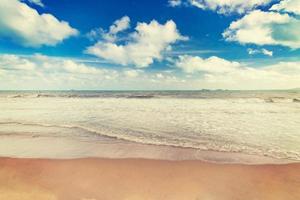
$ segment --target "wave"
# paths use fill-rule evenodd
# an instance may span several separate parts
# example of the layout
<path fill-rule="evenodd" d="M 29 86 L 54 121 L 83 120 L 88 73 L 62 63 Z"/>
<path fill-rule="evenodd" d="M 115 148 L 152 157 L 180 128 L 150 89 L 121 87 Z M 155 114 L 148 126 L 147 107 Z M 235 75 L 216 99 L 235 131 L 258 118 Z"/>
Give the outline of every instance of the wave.
<path fill-rule="evenodd" d="M 265 99 L 265 102 L 268 103 L 296 103 L 300 102 L 300 100 L 296 98 L 292 98 L 276 97 L 271 97 L 273 98 L 269 98 Z"/>
<path fill-rule="evenodd" d="M 300 103 L 300 97 L 284 97 L 268 96 L 256 97 L 248 96 L 250 97 L 230 96 L 207 96 L 199 94 L 195 95 L 181 94 L 173 94 L 171 95 L 167 93 L 145 93 L 147 94 L 139 93 L 107 93 L 102 93 L 32 93 L 18 94 L 0 95 L 0 98 L 17 99 L 24 98 L 28 99 L 37 98 L 81 98 L 114 98 L 137 99 L 191 99 L 223 101 L 228 101 L 234 103 Z"/>
<path fill-rule="evenodd" d="M 206 151 L 212 151 L 228 153 L 241 153 L 250 155 L 263 156 L 276 159 L 281 159 L 293 161 L 300 161 L 300 153 L 292 151 L 281 151 L 274 149 L 261 150 L 259 147 L 255 147 L 247 146 L 247 144 L 237 144 L 241 147 L 233 147 L 233 146 L 228 149 L 224 148 L 226 145 L 226 141 L 223 141 L 223 145 L 215 143 L 207 146 L 205 145 L 200 145 L 196 142 L 197 143 L 190 143 L 186 141 L 184 143 L 179 137 L 175 140 L 170 140 L 159 138 L 156 139 L 152 137 L 147 138 L 147 134 L 144 134 L 143 137 L 139 136 L 130 136 L 130 134 L 121 134 L 121 132 L 129 132 L 124 130 L 122 131 L 114 132 L 107 129 L 100 130 L 93 128 L 80 125 L 73 125 L 69 124 L 61 125 L 57 125 L 42 123 L 38 123 L 16 122 L 11 121 L 9 122 L 0 122 L 0 125 L 8 125 L 10 124 L 26 126 L 52 127 L 57 128 L 62 128 L 82 130 L 83 131 L 90 135 L 105 137 L 118 140 L 143 144 L 149 145 L 168 146 L 183 148 L 189 148 L 201 150 Z"/>
<path fill-rule="evenodd" d="M 19 94 L 15 95 L 9 95 L 4 97 L 9 98 L 127 98 L 144 99 L 148 99 L 158 97 L 160 96 L 152 95 L 135 95 L 127 94 L 129 95 L 123 94 L 113 94 L 115 95 L 109 94 Z"/>
<path fill-rule="evenodd" d="M 130 95 L 126 98 L 130 98 L 143 99 L 148 99 L 156 97 L 155 95 Z"/>

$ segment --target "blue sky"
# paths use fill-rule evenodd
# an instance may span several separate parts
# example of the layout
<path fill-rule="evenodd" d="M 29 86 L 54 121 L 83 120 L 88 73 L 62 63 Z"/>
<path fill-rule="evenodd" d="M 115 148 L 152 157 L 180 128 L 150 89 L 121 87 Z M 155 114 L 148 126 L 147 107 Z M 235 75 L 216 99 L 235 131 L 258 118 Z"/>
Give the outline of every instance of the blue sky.
<path fill-rule="evenodd" d="M 60 0 L 59 2 L 51 0 L 1 0 L 0 5 L 0 89 L 200 89 L 204 88 L 213 89 L 283 89 L 300 87 L 300 0 L 230 0 L 226 1 L 218 0 L 156 0 L 152 1 L 140 0 L 87 0 L 83 1 L 75 0 Z"/>

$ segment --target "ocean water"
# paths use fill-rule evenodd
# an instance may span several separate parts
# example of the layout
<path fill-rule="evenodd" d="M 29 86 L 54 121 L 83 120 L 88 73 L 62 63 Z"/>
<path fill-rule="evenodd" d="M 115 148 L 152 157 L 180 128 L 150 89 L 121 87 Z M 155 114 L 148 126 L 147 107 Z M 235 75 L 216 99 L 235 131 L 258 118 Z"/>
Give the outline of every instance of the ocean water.
<path fill-rule="evenodd" d="M 208 91 L 203 91 L 44 91 L 40 92 L 34 91 L 0 91 L 0 140 L 2 135 L 21 135 L 63 137 L 82 137 L 93 140 L 100 136 L 110 137 L 134 142 L 157 145 L 166 145 L 224 152 L 236 152 L 254 155 L 258 155 L 281 159 L 300 161 L 300 91 Z"/>

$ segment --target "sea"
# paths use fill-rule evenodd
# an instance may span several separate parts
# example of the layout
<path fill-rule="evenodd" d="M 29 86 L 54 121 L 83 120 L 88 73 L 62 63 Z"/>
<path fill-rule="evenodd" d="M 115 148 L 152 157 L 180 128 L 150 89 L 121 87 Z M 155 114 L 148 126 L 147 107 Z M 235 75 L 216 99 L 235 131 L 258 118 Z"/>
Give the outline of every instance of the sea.
<path fill-rule="evenodd" d="M 45 136 L 58 137 L 68 137 L 81 136 L 93 140 L 100 136 L 144 144 L 171 146 L 196 149 L 205 151 L 230 152 L 263 156 L 279 159 L 287 159 L 293 161 L 300 161 L 300 90 L 241 91 L 219 90 L 176 91 L 71 91 L 0 91 L 0 136 L 15 135 L 29 135 L 33 137 Z"/>

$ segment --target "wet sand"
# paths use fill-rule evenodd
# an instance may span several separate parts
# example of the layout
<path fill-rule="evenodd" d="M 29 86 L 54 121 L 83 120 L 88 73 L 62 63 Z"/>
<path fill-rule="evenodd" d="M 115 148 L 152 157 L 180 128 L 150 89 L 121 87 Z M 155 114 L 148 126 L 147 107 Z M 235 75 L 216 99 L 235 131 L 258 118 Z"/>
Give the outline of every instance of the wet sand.
<path fill-rule="evenodd" d="M 215 164 L 198 161 L 173 161 L 142 159 L 111 159 L 91 158 L 66 160 L 0 158 L 0 199 L 11 200 L 104 200 L 178 200 L 254 200 L 296 200 L 300 199 L 300 164 L 266 165 Z"/>
<path fill-rule="evenodd" d="M 107 137 L 101 137 L 99 136 L 90 138 L 78 137 L 65 137 L 43 136 L 35 136 L 20 134 L 0 134 L 0 157 L 23 158 L 38 158 L 61 159 L 65 159 L 86 158 L 90 157 L 97 158 L 111 158 L 115 159 L 134 158 L 138 158 L 158 160 L 172 160 L 176 161 L 189 160 L 198 160 L 211 163 L 216 163 L 231 164 L 235 163 L 242 164 L 284 164 L 297 162 L 296 160 L 284 159 L 277 159 L 266 156 L 256 155 L 252 155 L 234 152 L 203 151 L 198 149 L 159 145 L 151 145 L 125 141 Z"/>

